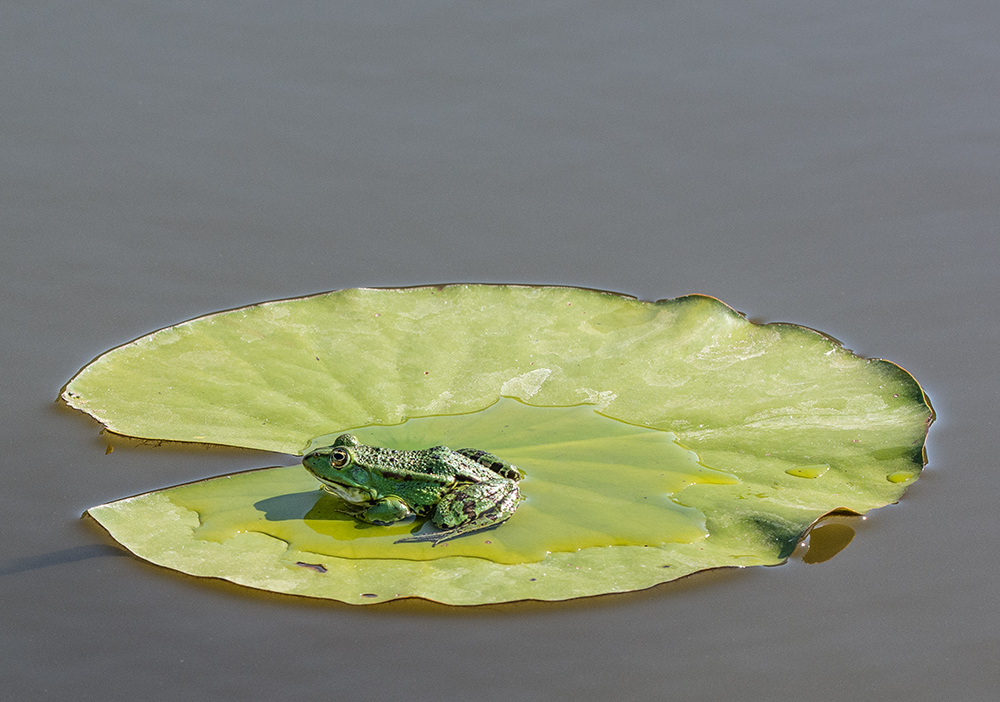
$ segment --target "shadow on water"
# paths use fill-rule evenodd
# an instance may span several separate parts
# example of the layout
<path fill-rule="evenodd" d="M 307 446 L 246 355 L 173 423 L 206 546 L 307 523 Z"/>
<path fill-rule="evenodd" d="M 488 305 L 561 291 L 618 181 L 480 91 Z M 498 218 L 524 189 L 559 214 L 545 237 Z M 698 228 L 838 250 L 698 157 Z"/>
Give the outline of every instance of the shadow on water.
<path fill-rule="evenodd" d="M 25 572 L 97 558 L 112 556 L 117 557 L 126 557 L 130 554 L 110 545 L 94 544 L 69 548 L 43 554 L 12 559 L 0 564 L 0 576 L 10 575 Z"/>

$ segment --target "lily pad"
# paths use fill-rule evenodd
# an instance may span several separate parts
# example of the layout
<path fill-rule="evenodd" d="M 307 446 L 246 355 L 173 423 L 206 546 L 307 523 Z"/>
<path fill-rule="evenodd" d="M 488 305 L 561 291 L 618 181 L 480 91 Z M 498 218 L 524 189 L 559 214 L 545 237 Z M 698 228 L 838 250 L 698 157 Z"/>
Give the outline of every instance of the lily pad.
<path fill-rule="evenodd" d="M 714 298 L 693 296 L 651 303 L 599 291 L 551 287 L 456 285 L 388 290 L 348 290 L 217 313 L 164 329 L 103 354 L 65 387 L 62 397 L 119 433 L 146 438 L 217 443 L 301 454 L 315 438 L 367 426 L 364 442 L 418 449 L 436 443 L 489 449 L 524 469 L 527 500 L 509 522 L 492 531 L 456 540 L 445 548 L 336 536 L 365 531 L 321 505 L 313 479 L 298 466 L 238 474 L 111 503 L 88 511 L 117 539 L 143 558 L 192 574 L 229 579 L 252 587 L 359 603 L 414 596 L 456 604 L 566 598 L 647 587 L 706 568 L 781 563 L 815 519 L 838 508 L 860 513 L 896 501 L 923 468 L 923 443 L 934 412 L 912 376 L 887 361 L 858 358 L 828 336 L 791 324 L 756 325 Z M 677 449 L 706 479 L 657 486 L 629 476 L 657 469 L 644 442 Z M 606 451 L 588 472 L 579 459 L 547 460 L 571 434 L 585 447 L 603 444 Z M 627 517 L 641 512 L 644 492 L 658 501 L 656 516 L 636 517 L 636 529 L 623 536 L 606 527 L 614 510 Z M 578 489 L 592 500 L 534 512 L 555 483 L 562 498 Z M 617 467 L 629 500 L 613 508 L 612 481 L 600 482 Z M 558 537 L 554 524 L 578 523 L 574 536 Z M 581 412 L 608 430 L 593 436 Z M 546 423 L 526 416 L 540 412 L 564 418 Z M 346 552 L 330 548 L 330 540 L 348 544 Z M 552 541 L 524 538 L 539 531 Z"/>

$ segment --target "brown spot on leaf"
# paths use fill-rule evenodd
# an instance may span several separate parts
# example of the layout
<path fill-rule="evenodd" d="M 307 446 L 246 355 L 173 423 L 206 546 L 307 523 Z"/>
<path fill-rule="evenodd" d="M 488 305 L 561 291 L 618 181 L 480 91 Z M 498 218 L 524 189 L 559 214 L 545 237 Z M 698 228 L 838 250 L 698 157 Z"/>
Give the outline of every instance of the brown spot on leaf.
<path fill-rule="evenodd" d="M 326 567 L 321 564 L 316 564 L 301 562 L 296 562 L 296 565 L 305 568 L 313 570 L 319 573 L 326 573 L 327 571 Z"/>

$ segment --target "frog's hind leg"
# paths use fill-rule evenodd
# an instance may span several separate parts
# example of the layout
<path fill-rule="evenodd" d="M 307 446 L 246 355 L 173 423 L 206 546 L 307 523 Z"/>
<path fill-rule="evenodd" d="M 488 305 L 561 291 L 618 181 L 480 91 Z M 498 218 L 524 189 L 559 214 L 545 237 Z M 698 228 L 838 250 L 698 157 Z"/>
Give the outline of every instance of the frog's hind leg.
<path fill-rule="evenodd" d="M 441 531 L 427 533 L 398 539 L 395 543 L 430 541 L 435 545 L 463 535 L 497 526 L 511 517 L 522 499 L 516 484 L 510 480 L 498 480 L 465 485 L 445 495 L 438 504 L 432 521 Z"/>
<path fill-rule="evenodd" d="M 520 480 L 522 476 L 515 466 L 491 453 L 483 450 L 472 448 L 461 448 L 455 452 L 467 457 L 503 477 L 512 480 L 516 481 Z"/>
<path fill-rule="evenodd" d="M 414 535 L 397 539 L 394 543 L 432 542 L 432 547 L 463 535 L 496 527 L 505 520 L 491 521 L 493 520 L 484 520 L 480 524 L 478 520 L 461 526 L 450 529 Z"/>

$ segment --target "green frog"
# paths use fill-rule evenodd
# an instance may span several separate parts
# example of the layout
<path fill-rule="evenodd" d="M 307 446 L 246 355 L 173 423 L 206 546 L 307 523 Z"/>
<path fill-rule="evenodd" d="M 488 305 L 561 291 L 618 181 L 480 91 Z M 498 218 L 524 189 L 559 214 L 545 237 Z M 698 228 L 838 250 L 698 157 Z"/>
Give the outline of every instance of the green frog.
<path fill-rule="evenodd" d="M 329 446 L 313 450 L 303 457 L 303 464 L 320 482 L 325 490 L 341 499 L 347 505 L 344 510 L 359 520 L 383 526 L 411 516 L 430 516 L 434 525 L 442 531 L 398 539 L 396 543 L 430 541 L 435 545 L 464 534 L 496 526 L 511 517 L 522 499 L 516 482 L 522 477 L 516 467 L 485 451 L 470 448 L 455 450 L 442 446 L 410 451 L 390 449 L 362 444 L 352 434 L 342 434 Z"/>

